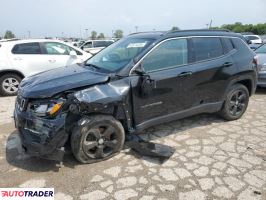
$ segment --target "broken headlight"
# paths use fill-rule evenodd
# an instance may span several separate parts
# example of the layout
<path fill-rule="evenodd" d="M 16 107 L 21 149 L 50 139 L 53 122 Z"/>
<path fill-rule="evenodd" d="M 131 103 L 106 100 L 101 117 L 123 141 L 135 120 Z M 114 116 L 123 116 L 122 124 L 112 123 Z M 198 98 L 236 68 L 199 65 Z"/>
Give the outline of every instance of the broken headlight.
<path fill-rule="evenodd" d="M 62 100 L 57 100 L 59 101 L 40 102 L 34 102 L 30 103 L 29 107 L 30 111 L 34 113 L 38 116 L 44 117 L 47 116 L 53 116 L 60 111 L 64 103 Z"/>

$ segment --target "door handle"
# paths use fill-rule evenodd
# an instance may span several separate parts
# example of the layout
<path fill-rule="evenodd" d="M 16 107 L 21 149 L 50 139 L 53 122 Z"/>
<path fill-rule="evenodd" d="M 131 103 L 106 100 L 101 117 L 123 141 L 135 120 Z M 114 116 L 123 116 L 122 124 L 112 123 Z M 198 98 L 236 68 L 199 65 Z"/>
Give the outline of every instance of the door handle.
<path fill-rule="evenodd" d="M 231 62 L 226 62 L 221 66 L 225 67 L 229 67 L 233 65 L 233 63 Z"/>
<path fill-rule="evenodd" d="M 189 76 L 193 74 L 190 70 L 189 72 L 183 72 L 179 74 L 178 73 L 178 77 L 184 77 Z"/>
<path fill-rule="evenodd" d="M 17 58 L 15 58 L 13 59 L 19 61 L 23 59 L 19 57 L 15 57 Z"/>
<path fill-rule="evenodd" d="M 47 60 L 51 63 L 55 63 L 57 61 L 55 59 L 54 59 Z"/>

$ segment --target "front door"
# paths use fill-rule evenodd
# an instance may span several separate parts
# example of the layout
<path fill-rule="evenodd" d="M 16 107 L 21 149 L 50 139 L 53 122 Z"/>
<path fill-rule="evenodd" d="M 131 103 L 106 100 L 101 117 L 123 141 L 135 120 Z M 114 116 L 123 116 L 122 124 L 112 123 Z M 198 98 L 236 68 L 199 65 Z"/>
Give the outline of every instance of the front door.
<path fill-rule="evenodd" d="M 141 90 L 143 90 L 143 82 L 146 76 L 139 76 L 138 79 L 132 77 L 132 84 L 134 107 L 134 116 L 135 124 L 138 125 L 165 116 L 170 115 L 173 113 L 183 110 L 189 106 L 184 100 L 184 95 L 190 95 L 187 91 L 186 94 L 181 92 L 186 90 L 187 85 L 181 84 L 190 77 L 191 73 L 188 69 L 187 65 L 188 63 L 188 50 L 187 39 L 172 39 L 163 42 L 150 52 L 141 62 L 141 64 L 145 71 L 151 81 L 147 82 L 154 82 L 150 86 L 150 92 L 143 94 Z"/>

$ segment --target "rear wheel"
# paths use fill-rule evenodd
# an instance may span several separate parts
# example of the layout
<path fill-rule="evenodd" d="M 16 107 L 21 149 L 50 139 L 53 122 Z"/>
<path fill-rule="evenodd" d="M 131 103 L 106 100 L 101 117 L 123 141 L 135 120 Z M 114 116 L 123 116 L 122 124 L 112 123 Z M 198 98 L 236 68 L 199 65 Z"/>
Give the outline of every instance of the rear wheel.
<path fill-rule="evenodd" d="M 22 79 L 18 75 L 10 73 L 11 74 L 6 74 L 0 77 L 0 94 L 4 96 L 10 96 L 17 95 L 19 85 Z"/>
<path fill-rule="evenodd" d="M 85 117 L 80 120 L 77 125 L 74 129 L 72 133 L 71 139 L 71 143 L 72 151 L 77 160 L 83 163 L 92 163 L 108 159 L 115 155 L 123 148 L 125 137 L 124 129 L 121 123 L 111 116 L 99 115 L 97 116 Z"/>
<path fill-rule="evenodd" d="M 241 118 L 242 116 L 245 112 L 247 108 L 249 100 L 249 94 L 248 90 L 244 85 L 240 84 L 236 84 L 231 87 L 226 97 L 223 108 L 222 109 L 220 112 L 220 114 L 224 119 L 229 120 L 235 120 Z"/>

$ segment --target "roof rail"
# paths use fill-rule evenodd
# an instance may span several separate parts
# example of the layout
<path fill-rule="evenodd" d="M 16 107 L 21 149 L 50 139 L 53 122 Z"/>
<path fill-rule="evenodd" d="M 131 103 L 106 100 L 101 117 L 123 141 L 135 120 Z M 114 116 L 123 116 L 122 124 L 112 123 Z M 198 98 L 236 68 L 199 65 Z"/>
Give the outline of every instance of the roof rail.
<path fill-rule="evenodd" d="M 129 34 L 130 35 L 140 34 L 145 33 L 161 33 L 163 34 L 167 31 L 145 31 L 143 32 L 137 32 Z"/>
<path fill-rule="evenodd" d="M 205 32 L 203 31 L 210 32 L 231 32 L 230 30 L 226 29 L 190 29 L 186 30 L 177 30 L 173 31 L 171 30 L 166 33 L 166 34 L 170 33 L 185 32 Z"/>

